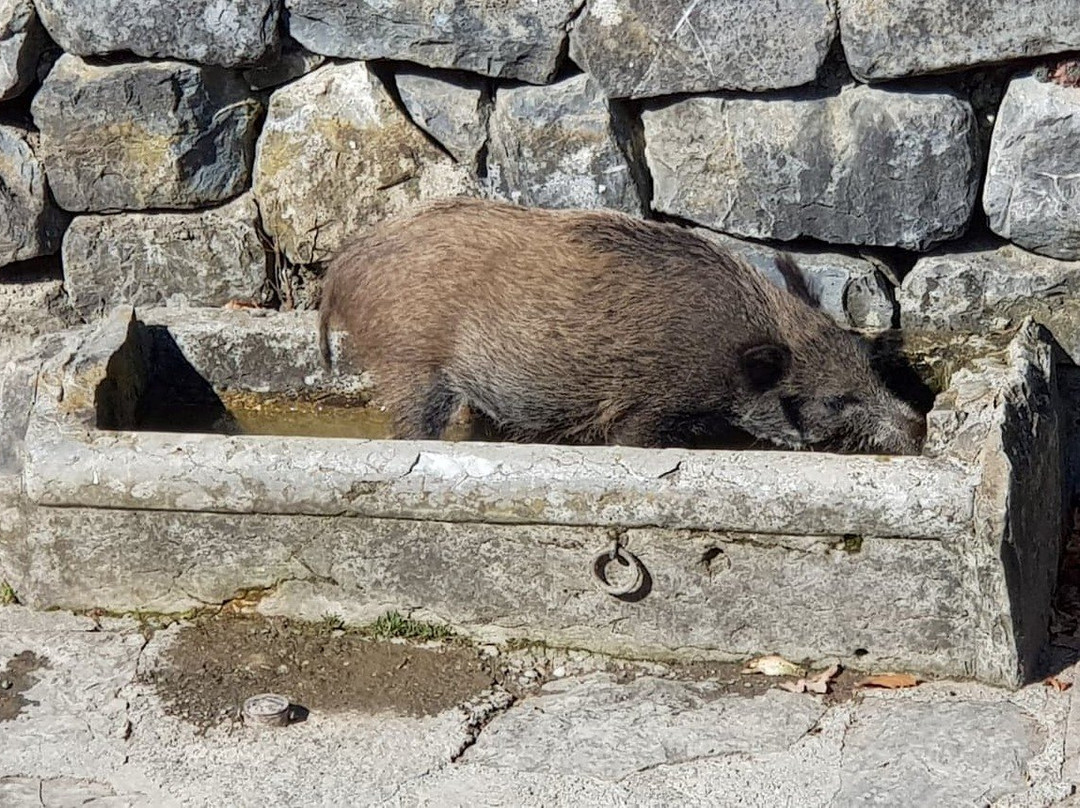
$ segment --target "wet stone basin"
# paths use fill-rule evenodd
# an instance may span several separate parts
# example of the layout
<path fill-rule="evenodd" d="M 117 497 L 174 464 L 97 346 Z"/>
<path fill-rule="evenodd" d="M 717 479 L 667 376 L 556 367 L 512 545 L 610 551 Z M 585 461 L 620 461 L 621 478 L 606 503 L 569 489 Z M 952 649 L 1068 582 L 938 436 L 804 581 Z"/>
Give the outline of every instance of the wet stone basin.
<path fill-rule="evenodd" d="M 466 423 L 452 441 L 386 441 L 383 414 L 369 404 L 371 380 L 356 369 L 329 374 L 320 367 L 313 314 L 127 309 L 54 341 L 21 365 L 37 394 L 8 409 L 9 437 L 0 447 L 0 481 L 18 493 L 0 519 L 0 575 L 31 606 L 172 612 L 212 605 L 258 590 L 263 613 L 317 619 L 330 612 L 363 623 L 392 608 L 487 641 L 519 638 L 637 657 L 734 659 L 757 653 L 967 676 L 1012 686 L 1031 676 L 1046 634 L 1061 531 L 1061 458 L 1054 352 L 1040 327 L 1027 323 L 1001 337 L 910 335 L 902 350 L 920 378 L 889 377 L 929 408 L 927 442 L 922 456 L 894 457 L 741 449 L 645 449 L 511 444 Z"/>

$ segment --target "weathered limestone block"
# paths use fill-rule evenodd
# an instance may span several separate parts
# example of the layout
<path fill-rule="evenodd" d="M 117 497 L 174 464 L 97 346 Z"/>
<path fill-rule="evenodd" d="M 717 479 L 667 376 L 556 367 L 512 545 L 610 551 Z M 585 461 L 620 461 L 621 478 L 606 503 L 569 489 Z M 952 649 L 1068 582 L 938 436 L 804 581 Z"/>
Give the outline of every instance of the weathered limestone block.
<path fill-rule="evenodd" d="M 291 262 L 306 263 L 327 259 L 346 238 L 363 226 L 400 211 L 424 199 L 462 194 L 475 190 L 475 178 L 438 149 L 398 110 L 389 91 L 363 62 L 327 65 L 276 91 L 271 97 L 268 115 L 257 145 L 253 188 L 262 213 L 264 227 Z"/>
<path fill-rule="evenodd" d="M 244 77 L 252 90 L 267 90 L 292 81 L 313 71 L 325 63 L 326 57 L 312 52 L 285 36 L 279 56 L 271 62 L 244 71 Z"/>
<path fill-rule="evenodd" d="M 554 779 L 564 774 L 582 780 L 619 780 L 630 792 L 643 793 L 634 775 L 646 770 L 661 770 L 687 761 L 738 756 L 757 761 L 773 753 L 783 754 L 804 738 L 825 712 L 822 705 L 776 689 L 759 698 L 720 695 L 715 683 L 677 682 L 646 675 L 626 684 L 617 684 L 615 676 L 605 673 L 553 682 L 529 700 L 526 707 L 496 716 L 467 751 L 467 767 L 489 766 L 500 772 L 534 772 Z M 695 780 L 703 781 L 701 795 L 725 793 L 715 788 L 716 779 L 727 785 L 737 781 L 718 767 L 707 772 L 697 770 Z M 669 801 L 658 797 L 658 791 L 647 786 L 649 795 L 660 805 Z M 688 798 L 685 803 L 700 804 L 714 800 Z M 568 743 L 568 727 L 574 727 L 574 741 Z M 820 804 L 819 800 L 806 798 L 806 804 Z M 759 798 L 746 802 L 771 801 Z"/>
<path fill-rule="evenodd" d="M 38 60 L 46 41 L 44 33 L 33 4 L 32 0 L 0 0 L 0 102 L 12 98 L 23 92 L 33 81 Z"/>
<path fill-rule="evenodd" d="M 1080 362 L 1080 261 L 1062 261 L 1026 252 L 1012 245 L 984 244 L 965 252 L 954 253 L 942 251 L 921 258 L 905 277 L 897 295 L 902 328 L 991 332 L 1006 329 L 1030 316 L 1047 327 L 1074 361 Z"/>
<path fill-rule="evenodd" d="M 984 670 L 1007 671 L 987 653 L 1002 634 L 1009 637 L 1021 662 L 1019 678 L 1030 681 L 1040 673 L 1040 657 L 1048 637 L 1068 500 L 1064 499 L 1062 403 L 1058 393 L 1056 359 L 1044 331 L 1028 321 L 999 358 L 976 363 L 969 371 L 984 402 L 975 405 L 954 375 L 952 395 L 940 405 L 957 409 L 961 421 L 971 422 L 982 408 L 989 416 L 986 440 L 977 455 L 984 475 L 974 498 L 976 534 L 980 546 L 964 554 L 972 569 L 977 569 L 986 605 L 996 600 L 999 607 L 979 609 L 973 627 Z M 997 570 L 990 579 L 982 576 L 997 566 Z"/>
<path fill-rule="evenodd" d="M 216 68 L 204 68 L 177 62 L 148 62 L 107 66 L 91 64 L 67 53 L 58 60 L 31 104 L 34 119 L 42 134 L 42 155 L 56 201 L 66 210 L 98 212 L 155 208 L 190 208 L 223 201 L 239 194 L 248 183 L 260 105 L 238 75 Z"/>
<path fill-rule="evenodd" d="M 999 108 L 990 147 L 989 161 L 983 195 L 983 205 L 993 231 L 1029 250 L 1059 259 L 1080 259 L 1080 88 L 1039 80 L 1033 75 L 1025 75 L 1011 81 Z"/>
<path fill-rule="evenodd" d="M 170 339 L 181 351 L 185 360 L 218 389 L 243 390 L 270 390 L 292 396 L 308 394 L 313 388 L 354 395 L 362 399 L 373 390 L 373 378 L 358 367 L 350 352 L 343 350 L 345 334 L 332 331 L 330 338 L 333 354 L 333 367 L 327 370 L 322 364 L 317 337 L 318 314 L 314 311 L 288 311 L 264 309 L 254 312 L 244 309 L 162 307 L 139 310 L 139 319 L 159 331 L 167 330 Z"/>
<path fill-rule="evenodd" d="M 851 86 L 834 96 L 763 100 L 747 98 L 698 97 L 655 106 L 644 111 L 645 153 L 654 180 L 654 208 L 733 235 L 784 240 L 807 236 L 834 243 L 897 246 L 919 250 L 964 232 L 971 214 L 979 182 L 975 117 L 968 102 L 948 93 L 886 91 L 866 86 Z"/>
<path fill-rule="evenodd" d="M 643 212 L 636 167 L 626 157 L 631 138 L 628 125 L 613 113 L 598 83 L 583 73 L 545 87 L 523 86 L 498 90 L 489 125 L 488 173 L 496 193 L 513 201 L 531 206 L 569 208 L 613 208 L 636 214 Z"/>
<path fill-rule="evenodd" d="M 487 139 L 487 122 L 490 111 L 490 99 L 481 80 L 454 77 L 421 68 L 408 67 L 396 73 L 395 82 L 401 99 L 413 121 L 437 141 L 459 162 L 471 167 L 477 166 L 478 156 Z"/>
<path fill-rule="evenodd" d="M 63 241 L 63 260 L 66 286 L 73 305 L 85 316 L 96 316 L 118 304 L 153 305 L 160 303 L 184 303 L 200 306 L 220 306 L 234 299 L 261 302 L 267 280 L 267 256 L 258 233 L 258 210 L 250 193 L 220 207 L 191 213 L 130 213 L 75 217 Z"/>
<path fill-rule="evenodd" d="M 38 140 L 37 135 L 17 127 L 0 125 L 0 267 L 11 263 L 54 253 L 59 249 L 62 235 L 68 217 L 56 207 L 50 196 L 44 166 L 38 156 Z"/>
<path fill-rule="evenodd" d="M 548 82 L 555 74 L 566 38 L 566 26 L 582 0 L 502 0 L 496 3 L 462 2 L 458 0 L 383 0 L 379 2 L 342 2 L 338 0 L 285 0 L 290 35 L 312 51 L 329 56 L 352 59 L 401 59 L 431 67 L 456 68 L 499 78 L 514 78 L 535 83 Z"/>
<path fill-rule="evenodd" d="M 60 331 L 78 323 L 80 319 L 68 303 L 63 284 L 59 259 L 54 257 L 0 270 L 0 368 L 10 358 L 26 351 L 41 335 Z"/>
<path fill-rule="evenodd" d="M 983 0 L 839 0 L 840 33 L 847 61 L 853 74 L 861 80 L 869 81 L 959 69 L 976 65 L 1060 52 L 1080 48 L 1080 5 L 1073 0 L 1030 0 L 1014 3 L 992 2 Z"/>
<path fill-rule="evenodd" d="M 849 657 L 856 647 L 870 651 L 870 659 L 884 665 L 899 659 L 928 671 L 963 671 L 969 622 L 949 569 L 951 562 L 940 541 L 868 539 L 859 555 L 836 550 L 828 537 L 784 541 L 762 534 L 735 541 L 710 533 L 648 529 L 627 531 L 628 543 L 648 564 L 655 591 L 638 604 L 621 603 L 594 589 L 587 571 L 592 555 L 607 542 L 603 528 L 382 519 L 267 516 L 73 507 L 36 509 L 22 533 L 9 540 L 7 577 L 26 604 L 39 608 L 181 611 L 232 598 L 238 590 L 284 583 L 262 608 L 306 619 L 318 600 L 311 588 L 322 577 L 341 583 L 327 594 L 342 604 L 341 613 L 373 619 L 389 607 L 416 609 L 483 639 L 523 635 L 560 645 L 634 656 L 649 654 L 737 657 L 772 649 L 794 658 Z M 869 627 L 857 616 L 874 609 L 898 616 L 891 630 Z M 712 572 L 699 562 L 702 554 L 717 549 L 730 559 L 732 569 Z M 456 574 L 432 575 L 431 570 L 450 568 Z M 744 603 L 745 613 L 729 608 L 732 602 Z M 86 541 L 62 541 L 75 534 Z"/>
<path fill-rule="evenodd" d="M 5 478 L 21 471 L 24 438 L 32 405 L 36 376 L 41 364 L 41 357 L 28 358 L 25 362 L 13 361 L 11 353 L 0 350 L 0 523 L 5 521 L 4 509 L 8 504 L 10 484 L 6 484 Z"/>
<path fill-rule="evenodd" d="M 1035 804 L 1054 805 L 1069 801 L 1063 795 L 1073 793 L 1071 783 L 1058 793 L 1053 785 L 1041 793 L 1032 776 L 1049 760 L 1046 725 L 1040 723 L 1054 713 L 1050 702 L 1011 700 L 1007 696 L 999 701 L 979 698 L 933 701 L 917 697 L 900 702 L 889 698 L 867 698 L 858 708 L 853 720 L 842 731 L 842 759 L 836 775 L 835 788 L 824 795 L 820 802 L 850 806 L 892 801 L 889 794 L 904 794 L 923 805 L 957 805 L 984 802 L 1002 805 L 1024 804 L 1029 798 Z M 941 771 L 942 752 L 948 748 L 949 773 Z M 966 743 L 957 740 L 963 736 L 972 739 Z M 944 688 L 938 693 L 954 695 Z"/>
<path fill-rule="evenodd" d="M 82 56 L 128 51 L 142 57 L 176 59 L 221 66 L 238 66 L 255 63 L 278 47 L 280 0 L 107 0 L 35 0 L 43 23 L 51 36 L 66 52 Z"/>
<path fill-rule="evenodd" d="M 756 91 L 799 86 L 815 79 L 836 34 L 836 13 L 828 0 L 779 0 L 775 3 L 742 2 L 738 0 L 705 0 L 689 3 L 657 3 L 644 0 L 589 0 L 570 33 L 570 54 L 577 65 L 594 76 L 609 96 L 634 98 L 688 92 L 728 89 Z"/>
<path fill-rule="evenodd" d="M 882 329 L 892 327 L 896 309 L 892 285 L 883 273 L 868 260 L 832 251 L 786 250 L 795 258 L 806 277 L 813 292 L 818 295 L 821 308 L 841 325 L 861 329 Z M 741 254 L 773 282 L 784 288 L 783 278 L 776 265 L 776 256 L 780 251 L 765 245 L 741 240 L 701 228 L 696 228 L 695 232 Z"/>

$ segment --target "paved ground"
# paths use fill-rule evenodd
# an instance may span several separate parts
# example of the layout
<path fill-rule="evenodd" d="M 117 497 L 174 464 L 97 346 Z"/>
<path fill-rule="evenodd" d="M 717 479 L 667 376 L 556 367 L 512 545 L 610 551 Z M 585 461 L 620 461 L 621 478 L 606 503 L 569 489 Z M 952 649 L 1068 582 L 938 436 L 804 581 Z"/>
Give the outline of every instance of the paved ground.
<path fill-rule="evenodd" d="M 1013 693 L 966 683 L 934 682 L 904 691 L 867 691 L 838 701 L 773 689 L 745 696 L 711 683 L 590 671 L 588 660 L 554 668 L 553 679 L 507 708 L 489 694 L 427 716 L 313 709 L 304 721 L 276 729 L 226 721 L 203 730 L 171 714 L 146 672 L 159 668 L 178 642 L 178 625 L 146 636 L 132 621 L 105 621 L 9 606 L 0 610 L 0 806 L 358 806 L 362 805 L 529 806 L 717 805 L 824 806 L 1079 805 L 1072 783 L 1080 780 L 1080 686 L 1063 691 L 1041 684 Z M 1068 682 L 1077 671 L 1070 667 L 1059 678 Z"/>

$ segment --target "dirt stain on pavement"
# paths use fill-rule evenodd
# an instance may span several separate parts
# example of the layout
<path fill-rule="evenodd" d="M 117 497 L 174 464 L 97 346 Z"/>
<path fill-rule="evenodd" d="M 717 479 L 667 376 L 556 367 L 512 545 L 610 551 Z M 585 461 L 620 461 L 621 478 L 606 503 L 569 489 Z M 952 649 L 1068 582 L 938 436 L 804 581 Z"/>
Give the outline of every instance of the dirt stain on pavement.
<path fill-rule="evenodd" d="M 22 695 L 36 683 L 37 678 L 34 674 L 39 670 L 48 666 L 48 660 L 26 649 L 11 658 L 0 673 L 0 722 L 13 720 L 28 706 L 39 704 Z"/>
<path fill-rule="evenodd" d="M 492 686 L 496 680 L 490 662 L 482 658 L 472 646 L 451 639 L 434 645 L 403 641 L 374 639 L 359 632 L 277 618 L 247 616 L 208 619 L 184 626 L 157 666 L 142 677 L 154 685 L 168 713 L 204 728 L 236 716 L 245 699 L 264 692 L 280 693 L 305 710 L 328 712 L 355 710 L 371 713 L 388 712 L 411 716 L 433 715 L 462 703 Z"/>
<path fill-rule="evenodd" d="M 672 662 L 657 664 L 592 655 L 580 663 L 571 662 L 567 652 L 525 645 L 488 654 L 461 637 L 436 634 L 437 641 L 419 631 L 425 627 L 399 617 L 389 624 L 393 631 L 412 628 L 413 635 L 371 633 L 371 628 L 346 628 L 338 622 L 309 623 L 277 617 L 233 613 L 203 618 L 183 626 L 155 666 L 139 678 L 154 687 L 167 713 L 203 729 L 238 718 L 245 699 L 268 691 L 288 697 L 302 719 L 306 711 L 385 713 L 409 716 L 430 716 L 466 703 L 495 686 L 515 699 L 527 698 L 555 678 L 605 671 L 621 684 L 645 675 L 709 684 L 711 698 L 729 696 L 756 697 L 795 679 L 746 673 L 744 662 Z M 865 673 L 848 669 L 831 678 L 826 696 L 809 696 L 829 705 L 860 698 L 856 683 Z"/>

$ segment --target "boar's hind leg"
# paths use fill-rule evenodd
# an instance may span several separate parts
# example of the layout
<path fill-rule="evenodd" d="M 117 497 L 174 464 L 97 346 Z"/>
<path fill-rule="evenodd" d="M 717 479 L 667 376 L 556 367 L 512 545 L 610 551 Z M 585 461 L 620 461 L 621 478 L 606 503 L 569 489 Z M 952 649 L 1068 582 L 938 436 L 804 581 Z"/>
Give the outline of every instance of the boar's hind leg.
<path fill-rule="evenodd" d="M 383 398 L 394 422 L 394 436 L 399 439 L 412 440 L 440 439 L 459 405 L 459 399 L 442 374 L 436 372 L 428 374 L 418 374 L 406 380 L 398 374 L 393 374 L 384 385 L 385 391 Z"/>

